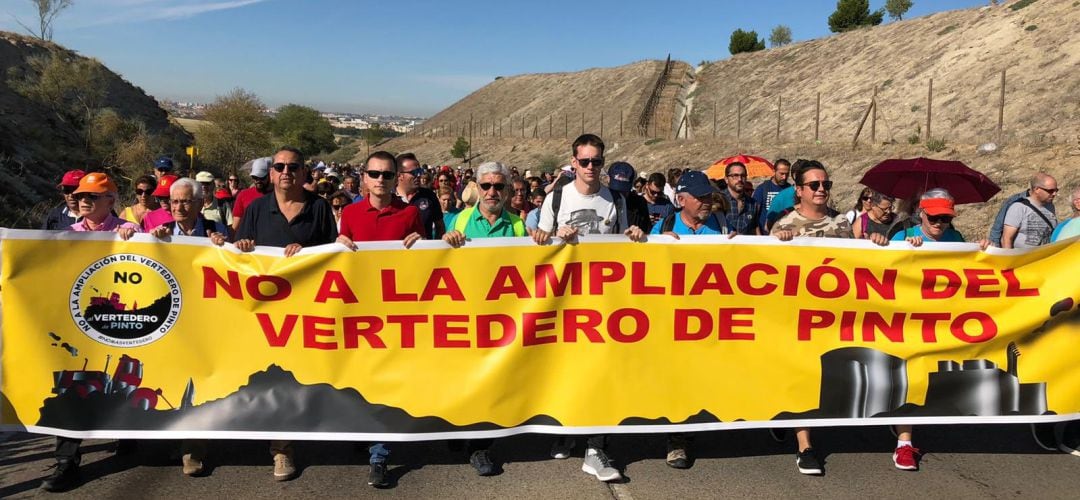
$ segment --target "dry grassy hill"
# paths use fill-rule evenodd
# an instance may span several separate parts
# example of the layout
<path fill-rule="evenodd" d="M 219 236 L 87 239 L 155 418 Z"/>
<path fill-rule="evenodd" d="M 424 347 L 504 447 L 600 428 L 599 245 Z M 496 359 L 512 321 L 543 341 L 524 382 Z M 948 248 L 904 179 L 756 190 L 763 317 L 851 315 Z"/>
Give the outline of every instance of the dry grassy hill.
<path fill-rule="evenodd" d="M 669 132 L 637 138 L 629 129 L 621 136 L 605 123 L 609 161 L 626 160 L 643 172 L 662 171 L 674 166 L 704 169 L 717 159 L 739 153 L 757 154 L 770 158 L 816 158 L 826 163 L 838 183 L 833 199 L 838 208 L 849 209 L 860 187 L 857 183 L 863 172 L 884 159 L 923 156 L 960 160 L 992 177 L 1004 191 L 988 203 L 962 206 L 957 226 L 969 235 L 984 235 L 1003 197 L 1024 189 L 1032 173 L 1040 169 L 1055 175 L 1063 189 L 1057 205 L 1062 216 L 1068 212 L 1066 190 L 1080 186 L 1080 38 L 1072 32 L 1080 22 L 1080 4 L 1073 0 L 1039 0 L 1015 11 L 1012 4 L 941 13 L 736 57 L 697 68 L 682 64 L 673 74 L 662 106 L 668 106 Z M 395 139 L 381 146 L 394 152 L 413 151 L 427 164 L 458 164 L 449 154 L 455 136 L 431 134 L 439 126 L 488 116 L 541 115 L 595 99 L 608 116 L 618 116 L 618 105 L 638 114 L 663 63 L 649 61 L 612 69 L 553 75 L 528 75 L 498 80 L 465 98 L 429 120 L 424 133 Z M 515 134 L 492 137 L 474 133 L 473 150 L 477 161 L 498 160 L 525 169 L 551 163 L 553 157 L 568 162 L 570 141 L 582 127 L 571 125 L 569 140 L 559 130 L 548 139 L 543 120 L 534 139 L 529 118 L 524 140 L 515 124 Z M 976 146 L 995 139 L 1001 69 L 1008 69 L 1003 141 L 996 154 L 977 154 Z M 941 151 L 928 151 L 922 138 L 911 145 L 906 138 L 917 130 L 924 133 L 928 79 L 934 78 L 932 136 L 946 139 Z M 869 121 L 858 148 L 852 149 L 852 138 L 875 87 L 879 85 L 877 142 L 869 142 Z M 683 108 L 688 108 L 692 127 L 688 138 L 675 138 Z M 820 143 L 813 140 L 816 93 L 822 92 Z M 743 97 L 742 140 L 735 141 L 735 116 L 739 96 Z M 781 138 L 776 140 L 776 95 L 783 94 Z M 585 131 L 599 133 L 599 121 L 587 122 Z M 712 134 L 713 104 L 717 107 L 717 135 Z"/>

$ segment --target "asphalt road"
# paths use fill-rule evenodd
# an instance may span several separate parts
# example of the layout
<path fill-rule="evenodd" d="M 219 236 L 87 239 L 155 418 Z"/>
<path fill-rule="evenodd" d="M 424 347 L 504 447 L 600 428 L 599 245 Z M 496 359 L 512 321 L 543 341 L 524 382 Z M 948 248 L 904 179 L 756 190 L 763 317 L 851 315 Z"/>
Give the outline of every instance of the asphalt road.
<path fill-rule="evenodd" d="M 304 442 L 297 445 L 298 478 L 281 484 L 271 479 L 271 460 L 264 441 L 224 441 L 212 443 L 207 477 L 189 478 L 181 475 L 175 441 L 142 441 L 134 455 L 116 456 L 114 440 L 85 441 L 81 485 L 68 493 L 52 494 L 37 489 L 52 460 L 53 438 L 16 433 L 0 436 L 0 498 L 47 496 L 79 498 L 469 498 L 573 498 L 577 499 L 744 498 L 810 497 L 815 498 L 1080 498 L 1080 457 L 1042 451 L 1029 436 L 1027 426 L 932 426 L 916 428 L 916 443 L 925 453 L 920 472 L 897 471 L 891 464 L 892 435 L 883 427 L 821 429 L 814 433 L 815 446 L 825 457 L 826 474 L 822 477 L 803 476 L 796 472 L 793 440 L 779 445 L 763 430 L 715 432 L 697 435 L 691 452 L 697 459 L 690 470 L 673 470 L 664 464 L 665 445 L 663 436 L 615 436 L 610 439 L 609 453 L 626 474 L 625 482 L 612 485 L 601 483 L 581 471 L 582 440 L 572 458 L 563 461 L 548 458 L 550 437 L 529 435 L 498 440 L 492 450 L 495 460 L 503 464 L 503 473 L 494 477 L 477 477 L 461 452 L 451 451 L 445 442 L 394 444 L 391 471 L 393 486 L 379 491 L 366 485 L 366 455 L 351 443 Z"/>

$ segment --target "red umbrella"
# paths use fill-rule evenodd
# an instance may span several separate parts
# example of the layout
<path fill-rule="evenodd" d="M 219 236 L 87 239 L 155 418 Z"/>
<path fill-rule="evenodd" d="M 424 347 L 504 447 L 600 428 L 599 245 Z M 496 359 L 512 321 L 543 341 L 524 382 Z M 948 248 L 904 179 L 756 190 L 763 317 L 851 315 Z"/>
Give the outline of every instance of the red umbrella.
<path fill-rule="evenodd" d="M 860 183 L 877 191 L 901 199 L 912 198 L 934 188 L 945 188 L 954 198 L 957 204 L 985 202 L 999 192 L 1000 188 L 986 176 L 958 161 L 938 160 L 920 157 L 912 159 L 889 159 L 878 164 L 865 173 Z"/>
<path fill-rule="evenodd" d="M 738 155 L 719 160 L 704 171 L 710 179 L 724 179 L 726 166 L 731 163 L 738 162 L 746 166 L 748 178 L 769 177 L 774 174 L 775 169 L 771 162 L 763 158 L 749 155 Z"/>

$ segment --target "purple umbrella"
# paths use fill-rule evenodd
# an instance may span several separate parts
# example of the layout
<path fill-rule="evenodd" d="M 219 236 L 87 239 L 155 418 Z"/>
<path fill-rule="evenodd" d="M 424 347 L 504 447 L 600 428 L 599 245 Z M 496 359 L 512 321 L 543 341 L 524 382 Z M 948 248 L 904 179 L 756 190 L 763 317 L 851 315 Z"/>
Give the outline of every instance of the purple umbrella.
<path fill-rule="evenodd" d="M 901 199 L 907 199 L 915 197 L 933 188 L 944 188 L 954 197 L 956 204 L 985 202 L 999 192 L 1000 188 L 986 176 L 958 161 L 938 160 L 921 157 L 912 159 L 891 159 L 883 161 L 866 172 L 860 183 L 877 191 Z"/>

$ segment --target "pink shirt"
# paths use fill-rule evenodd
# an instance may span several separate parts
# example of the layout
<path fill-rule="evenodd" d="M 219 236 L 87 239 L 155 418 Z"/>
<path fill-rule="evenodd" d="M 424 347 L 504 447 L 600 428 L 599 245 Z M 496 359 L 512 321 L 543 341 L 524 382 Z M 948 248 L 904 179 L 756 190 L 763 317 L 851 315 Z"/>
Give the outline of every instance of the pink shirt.
<path fill-rule="evenodd" d="M 135 229 L 136 232 L 142 232 L 139 226 L 126 220 L 110 214 L 96 230 L 92 230 L 85 224 L 85 218 L 79 218 L 76 223 L 70 226 L 71 230 L 80 232 L 97 231 L 110 232 L 122 227 Z"/>
<path fill-rule="evenodd" d="M 161 225 L 174 221 L 170 210 L 164 208 L 160 208 L 148 212 L 144 214 L 141 224 L 142 230 L 144 232 L 149 232 Z"/>

